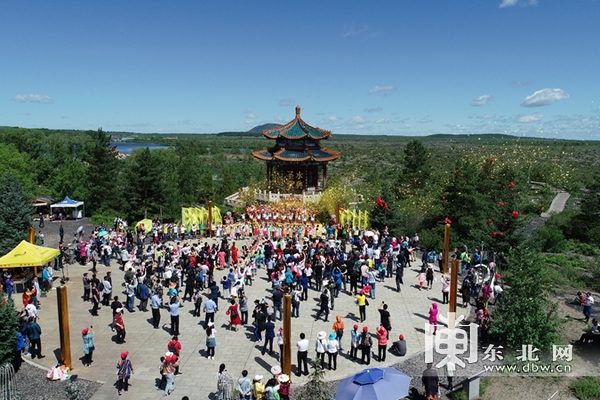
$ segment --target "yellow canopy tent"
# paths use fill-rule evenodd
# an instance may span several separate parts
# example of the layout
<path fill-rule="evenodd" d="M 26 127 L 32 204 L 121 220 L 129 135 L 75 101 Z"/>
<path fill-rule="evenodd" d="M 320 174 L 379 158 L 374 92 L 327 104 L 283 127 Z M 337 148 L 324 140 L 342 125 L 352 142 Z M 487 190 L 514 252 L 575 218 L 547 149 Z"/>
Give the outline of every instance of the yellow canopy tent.
<path fill-rule="evenodd" d="M 41 266 L 53 259 L 60 254 L 60 250 L 32 244 L 23 240 L 12 250 L 4 256 L 0 258 L 0 268 L 10 268 L 36 266 Z"/>
<path fill-rule="evenodd" d="M 145 232 L 143 233 L 147 234 L 152 231 L 153 224 L 151 219 L 144 219 L 142 220 L 137 222 L 135 226 L 137 231 L 137 228 L 141 225 L 143 225 Z"/>

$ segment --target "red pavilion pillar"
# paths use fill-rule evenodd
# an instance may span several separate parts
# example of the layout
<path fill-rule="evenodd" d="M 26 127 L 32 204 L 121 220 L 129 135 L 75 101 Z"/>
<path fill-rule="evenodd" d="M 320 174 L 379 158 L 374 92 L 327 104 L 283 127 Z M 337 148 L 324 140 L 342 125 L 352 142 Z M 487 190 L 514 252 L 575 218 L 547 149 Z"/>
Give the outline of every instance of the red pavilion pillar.
<path fill-rule="evenodd" d="M 325 189 L 327 177 L 327 165 L 325 164 L 322 166 L 323 170 L 323 190 Z"/>

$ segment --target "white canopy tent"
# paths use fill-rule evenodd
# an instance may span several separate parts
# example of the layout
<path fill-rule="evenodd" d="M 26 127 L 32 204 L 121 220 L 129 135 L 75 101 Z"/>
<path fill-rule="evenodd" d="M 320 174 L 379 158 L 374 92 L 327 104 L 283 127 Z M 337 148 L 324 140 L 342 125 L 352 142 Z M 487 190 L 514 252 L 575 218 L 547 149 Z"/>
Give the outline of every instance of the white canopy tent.
<path fill-rule="evenodd" d="M 65 199 L 58 203 L 52 204 L 49 208 L 74 208 L 73 214 L 73 218 L 78 219 L 83 217 L 85 213 L 85 207 L 83 201 L 73 200 L 66 196 Z M 82 210 L 79 210 L 79 207 L 82 207 Z"/>

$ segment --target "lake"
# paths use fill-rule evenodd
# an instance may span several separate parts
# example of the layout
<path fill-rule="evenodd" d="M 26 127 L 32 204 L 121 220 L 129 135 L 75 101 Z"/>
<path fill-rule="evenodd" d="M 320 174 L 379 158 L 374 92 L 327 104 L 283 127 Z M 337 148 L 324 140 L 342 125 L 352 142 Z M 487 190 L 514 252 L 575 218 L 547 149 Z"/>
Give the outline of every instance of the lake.
<path fill-rule="evenodd" d="M 168 148 L 170 147 L 152 143 L 145 143 L 123 142 L 111 142 L 111 146 L 115 146 L 117 151 L 123 154 L 131 154 L 135 149 L 147 147 L 151 150 L 161 148 Z"/>

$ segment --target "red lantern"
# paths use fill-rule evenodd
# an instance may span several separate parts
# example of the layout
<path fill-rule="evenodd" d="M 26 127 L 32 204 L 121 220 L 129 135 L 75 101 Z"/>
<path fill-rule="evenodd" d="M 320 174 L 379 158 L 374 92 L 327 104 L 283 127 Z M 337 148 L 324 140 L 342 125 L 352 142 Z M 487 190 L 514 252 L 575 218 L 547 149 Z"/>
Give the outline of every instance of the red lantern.
<path fill-rule="evenodd" d="M 443 195 L 441 198 L 442 201 L 445 201 L 446 199 L 445 195 L 444 197 Z"/>
<path fill-rule="evenodd" d="M 498 203 L 499 208 L 500 207 L 504 207 L 504 202 L 500 201 Z"/>
<path fill-rule="evenodd" d="M 496 237 L 497 236 L 497 232 L 495 231 L 491 233 L 492 237 Z"/>
<path fill-rule="evenodd" d="M 516 219 L 516 217 L 517 219 L 519 215 L 518 211 L 513 211 L 512 213 L 512 217 Z"/>
<path fill-rule="evenodd" d="M 494 164 L 495 163 L 495 159 L 493 157 L 491 160 L 491 164 Z"/>
<path fill-rule="evenodd" d="M 492 222 L 491 218 L 488 218 L 486 221 L 487 224 L 490 224 Z"/>
<path fill-rule="evenodd" d="M 386 209 L 388 209 L 388 205 L 386 202 L 383 207 Z"/>
<path fill-rule="evenodd" d="M 510 182 L 509 184 L 509 188 L 511 188 L 511 189 L 515 187 L 515 183 L 514 182 Z"/>
<path fill-rule="evenodd" d="M 446 224 L 451 224 L 452 221 L 448 218 L 446 217 L 444 221 Z"/>
<path fill-rule="evenodd" d="M 508 225 L 508 221 L 504 221 L 504 224 L 505 226 Z"/>
<path fill-rule="evenodd" d="M 503 232 L 499 232 L 499 236 L 502 237 L 503 237 Z"/>

